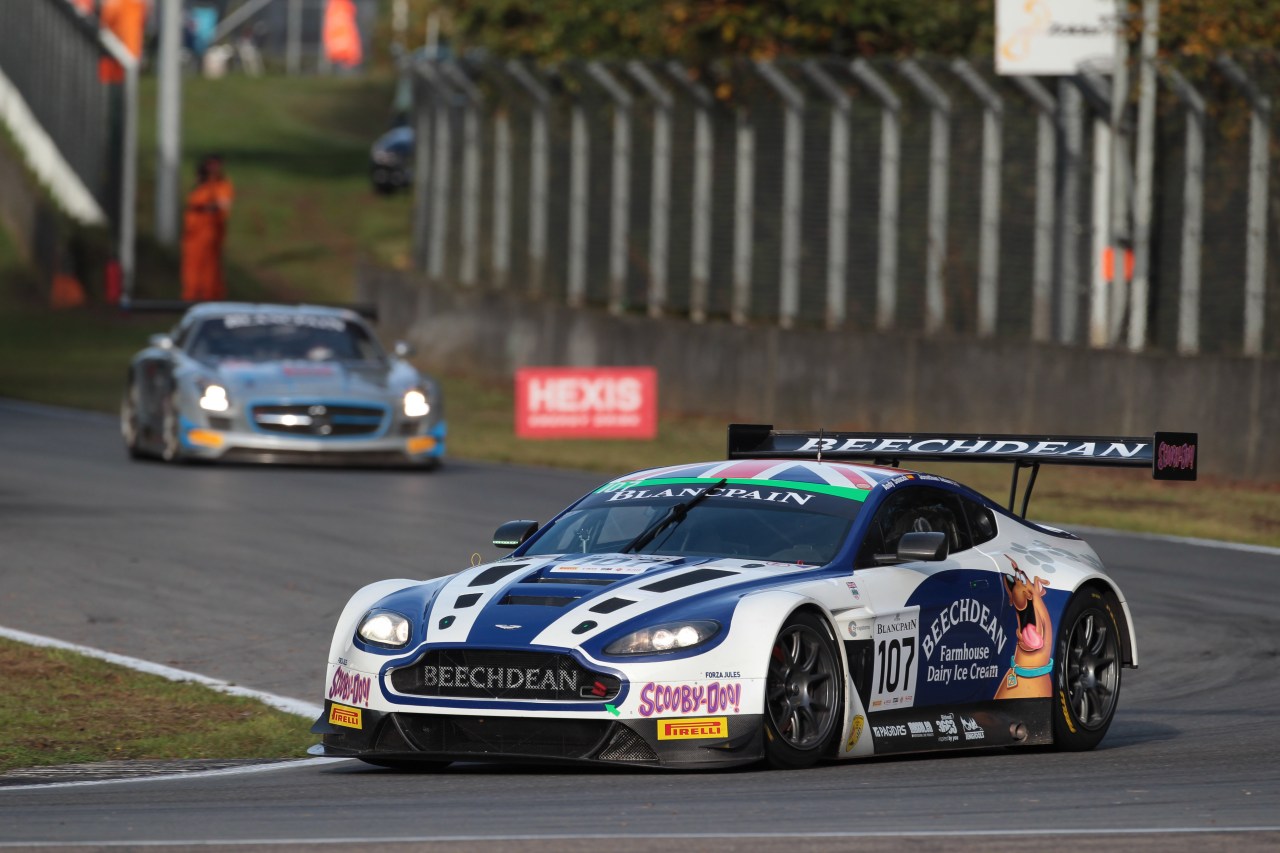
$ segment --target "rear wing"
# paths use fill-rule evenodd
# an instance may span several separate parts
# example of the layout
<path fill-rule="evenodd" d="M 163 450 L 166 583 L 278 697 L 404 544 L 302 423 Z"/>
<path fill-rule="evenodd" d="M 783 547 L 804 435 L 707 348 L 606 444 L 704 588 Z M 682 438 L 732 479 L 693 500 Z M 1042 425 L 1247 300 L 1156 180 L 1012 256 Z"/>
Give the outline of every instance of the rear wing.
<path fill-rule="evenodd" d="M 1198 464 L 1198 434 L 1192 433 L 1158 432 L 1152 437 L 928 433 L 879 433 L 776 430 L 771 425 L 730 424 L 728 430 L 728 459 L 752 458 L 858 460 L 897 467 L 904 461 L 1012 463 L 1014 467 L 1009 507 L 1012 513 L 1020 468 L 1032 469 L 1020 512 L 1024 517 L 1040 464 L 1148 468 L 1154 479 L 1195 481 Z"/>

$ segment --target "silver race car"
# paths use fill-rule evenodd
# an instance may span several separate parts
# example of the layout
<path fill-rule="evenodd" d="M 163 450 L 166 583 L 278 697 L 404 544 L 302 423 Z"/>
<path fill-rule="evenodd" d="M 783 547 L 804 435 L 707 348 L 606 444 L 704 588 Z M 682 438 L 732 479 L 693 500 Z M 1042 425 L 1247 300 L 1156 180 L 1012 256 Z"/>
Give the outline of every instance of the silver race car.
<path fill-rule="evenodd" d="M 446 426 L 439 386 L 407 362 L 408 347 L 399 343 L 389 355 L 357 312 L 329 307 L 213 302 L 190 307 L 171 333 L 153 336 L 148 347 L 132 358 L 121 406 L 121 427 L 126 448 L 132 457 L 154 456 L 166 461 L 221 460 L 387 463 L 430 468 L 439 464 L 445 449 Z"/>

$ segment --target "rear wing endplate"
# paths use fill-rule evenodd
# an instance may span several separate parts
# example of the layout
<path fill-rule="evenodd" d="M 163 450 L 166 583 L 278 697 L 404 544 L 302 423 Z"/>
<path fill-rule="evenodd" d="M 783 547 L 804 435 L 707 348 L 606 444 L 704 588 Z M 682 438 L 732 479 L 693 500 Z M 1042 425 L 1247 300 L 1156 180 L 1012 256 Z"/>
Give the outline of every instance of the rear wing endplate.
<path fill-rule="evenodd" d="M 1019 469 L 1031 467 L 1032 471 L 1020 513 L 1024 516 L 1040 464 L 1148 468 L 1154 479 L 1195 481 L 1198 467 L 1198 433 L 1157 432 L 1151 437 L 930 433 L 879 433 L 776 430 L 769 424 L 730 424 L 728 430 L 728 457 L 865 461 L 897 467 L 905 461 L 1012 463 L 1014 467 L 1009 509 L 1012 513 Z"/>

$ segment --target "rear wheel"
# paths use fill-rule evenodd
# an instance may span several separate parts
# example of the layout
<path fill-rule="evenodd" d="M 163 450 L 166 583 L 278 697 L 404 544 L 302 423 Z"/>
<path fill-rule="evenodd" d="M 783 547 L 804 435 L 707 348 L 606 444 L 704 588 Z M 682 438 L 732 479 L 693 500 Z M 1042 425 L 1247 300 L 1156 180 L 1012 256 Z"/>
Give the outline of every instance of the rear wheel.
<path fill-rule="evenodd" d="M 810 766 L 829 754 L 843 713 L 843 681 L 839 656 L 831 630 L 825 621 L 810 613 L 800 612 L 792 615 L 783 626 L 771 650 L 766 681 L 765 756 L 769 766 L 781 769 L 796 769 Z"/>
<path fill-rule="evenodd" d="M 1080 751 L 1094 748 L 1104 737 L 1114 716 L 1120 691 L 1122 658 L 1119 603 L 1111 593 L 1090 587 L 1078 591 L 1069 602 L 1065 611 L 1055 652 L 1053 729 L 1055 748 L 1068 751 Z"/>

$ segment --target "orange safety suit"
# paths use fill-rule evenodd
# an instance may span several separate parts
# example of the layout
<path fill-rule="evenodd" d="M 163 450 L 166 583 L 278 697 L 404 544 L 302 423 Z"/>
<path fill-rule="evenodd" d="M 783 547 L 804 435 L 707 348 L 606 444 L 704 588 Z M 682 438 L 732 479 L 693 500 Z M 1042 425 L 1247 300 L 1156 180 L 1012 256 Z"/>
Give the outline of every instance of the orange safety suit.
<path fill-rule="evenodd" d="M 183 299 L 188 301 L 221 300 L 226 298 L 226 288 L 223 273 L 222 253 L 228 218 L 234 192 L 229 180 L 219 177 L 200 182 L 187 196 L 183 223 L 181 276 Z"/>
<path fill-rule="evenodd" d="M 357 20 L 356 8 L 352 0 L 328 0 L 324 13 L 322 38 L 326 58 L 333 64 L 350 68 L 360 65 L 362 59 L 362 45 Z"/>
<path fill-rule="evenodd" d="M 135 58 L 140 57 L 143 44 L 145 24 L 149 5 L 147 0 L 103 0 L 100 15 L 100 23 L 103 28 L 108 29 L 115 35 Z M 125 77 L 123 68 L 114 60 L 108 57 L 101 57 L 99 64 L 99 76 L 102 83 L 122 83 Z"/>

